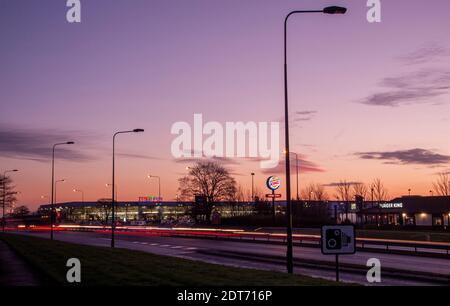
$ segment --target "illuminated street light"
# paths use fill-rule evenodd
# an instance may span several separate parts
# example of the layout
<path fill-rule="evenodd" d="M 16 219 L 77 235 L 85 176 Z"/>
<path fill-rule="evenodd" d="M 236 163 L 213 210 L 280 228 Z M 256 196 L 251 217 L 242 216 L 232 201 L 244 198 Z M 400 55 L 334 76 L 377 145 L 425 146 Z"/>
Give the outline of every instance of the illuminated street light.
<path fill-rule="evenodd" d="M 68 142 L 57 143 L 53 145 L 52 150 L 52 174 L 51 181 L 52 179 L 51 185 L 52 183 L 51 190 L 51 203 L 50 224 L 50 236 L 52 241 L 54 237 L 53 229 L 54 219 L 55 210 L 54 205 L 55 198 L 54 200 L 54 192 L 55 187 L 54 176 L 54 167 L 55 153 L 55 149 L 57 146 L 64 145 L 71 145 L 75 143 L 72 141 L 66 141 Z"/>
<path fill-rule="evenodd" d="M 112 191 L 112 196 L 111 194 L 112 200 L 111 206 L 112 208 L 112 213 L 111 234 L 111 248 L 115 248 L 115 237 L 114 233 L 115 229 L 115 140 L 116 136 L 120 134 L 131 133 L 137 133 L 144 132 L 144 129 L 133 129 L 135 130 L 122 131 L 116 132 L 113 136 L 113 142 L 112 163 L 112 185 L 111 183 Z"/>
<path fill-rule="evenodd" d="M 347 10 L 346 8 L 335 6 L 330 6 L 320 10 L 311 10 L 291 11 L 286 17 L 284 23 L 284 99 L 285 138 L 286 155 L 290 155 L 289 135 L 289 118 L 288 95 L 288 76 L 287 53 L 287 28 L 289 17 L 294 14 L 309 13 L 339 14 L 345 14 Z M 287 205 L 286 209 L 287 221 L 287 268 L 288 273 L 293 273 L 293 253 L 292 220 L 291 188 L 290 185 L 290 158 L 285 158 L 286 178 L 286 199 Z"/>
<path fill-rule="evenodd" d="M 84 203 L 84 192 L 81 190 L 77 189 L 73 189 L 73 192 L 77 192 L 81 193 L 82 199 L 82 203 Z"/>
<path fill-rule="evenodd" d="M 160 177 L 158 176 L 154 176 L 149 174 L 148 176 L 147 174 L 147 178 L 151 179 L 152 178 L 157 178 L 158 180 L 158 197 L 160 202 L 161 200 L 161 186 Z"/>

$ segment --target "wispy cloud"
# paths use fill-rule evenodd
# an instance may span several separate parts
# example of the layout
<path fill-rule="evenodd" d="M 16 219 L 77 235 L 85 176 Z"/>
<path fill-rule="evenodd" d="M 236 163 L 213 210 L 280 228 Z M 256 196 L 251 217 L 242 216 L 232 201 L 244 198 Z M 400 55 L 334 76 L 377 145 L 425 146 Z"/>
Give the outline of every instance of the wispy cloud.
<path fill-rule="evenodd" d="M 443 47 L 435 44 L 433 44 L 421 48 L 416 51 L 401 57 L 397 58 L 400 62 L 412 66 L 414 70 L 400 75 L 385 77 L 378 83 L 382 89 L 377 92 L 370 95 L 359 101 L 360 103 L 375 106 L 381 106 L 396 107 L 404 105 L 423 103 L 429 103 L 436 104 L 436 98 L 450 93 L 450 71 L 449 67 L 450 59 L 450 51 Z M 437 67 L 429 66 L 438 62 L 442 59 L 442 63 Z M 427 64 L 426 66 L 414 67 L 420 64 Z"/>
<path fill-rule="evenodd" d="M 450 51 L 446 48 L 436 43 L 429 43 L 424 45 L 418 49 L 407 54 L 396 58 L 407 65 L 421 64 L 446 58 L 446 57 L 450 56 Z"/>
<path fill-rule="evenodd" d="M 375 152 L 364 152 L 356 153 L 355 155 L 362 159 L 371 160 L 384 160 L 386 164 L 398 164 L 403 165 L 414 164 L 434 166 L 448 164 L 450 161 L 450 156 L 437 153 L 433 152 L 429 150 L 418 148 L 413 149 L 393 151 Z"/>
<path fill-rule="evenodd" d="M 315 163 L 306 159 L 305 157 L 300 157 L 298 163 L 298 168 L 299 172 L 305 173 L 306 172 L 325 172 L 325 170 Z M 280 160 L 276 167 L 268 169 L 264 169 L 263 168 L 262 173 L 269 174 L 284 174 L 286 169 L 285 166 L 285 160 L 283 159 L 281 160 Z M 295 171 L 296 167 L 296 163 L 295 159 L 291 159 L 291 171 Z"/>
<path fill-rule="evenodd" d="M 331 182 L 333 183 L 324 184 L 321 186 L 328 187 L 335 187 L 339 186 L 343 184 L 342 182 Z M 355 185 L 362 184 L 362 182 L 344 182 L 347 184 L 351 186 Z"/>
<path fill-rule="evenodd" d="M 294 122 L 308 121 L 312 120 L 317 113 L 317 111 L 307 110 L 309 111 L 299 111 L 295 112 L 294 117 Z"/>
<path fill-rule="evenodd" d="M 81 141 L 85 143 L 89 142 L 95 135 L 89 135 L 84 132 L 76 131 L 63 131 L 47 130 L 25 129 L 20 129 L 0 124 L 0 156 L 4 157 L 30 160 L 37 161 L 46 161 L 51 158 L 52 149 L 52 145 L 58 142 L 73 141 L 77 142 Z M 75 145 L 58 146 L 58 158 L 73 161 L 83 161 L 94 160 L 93 156 L 80 152 Z"/>
<path fill-rule="evenodd" d="M 377 93 L 370 95 L 362 100 L 361 103 L 366 105 L 395 107 L 403 105 L 422 103 L 436 103 L 431 99 L 450 93 L 450 70 L 438 69 L 428 68 L 430 69 L 424 69 L 399 76 L 384 78 L 380 83 L 381 86 L 387 89 Z"/>
<path fill-rule="evenodd" d="M 125 158 L 141 159 L 156 160 L 161 160 L 161 158 L 139 154 L 129 153 L 116 153 L 116 156 L 119 156 Z"/>

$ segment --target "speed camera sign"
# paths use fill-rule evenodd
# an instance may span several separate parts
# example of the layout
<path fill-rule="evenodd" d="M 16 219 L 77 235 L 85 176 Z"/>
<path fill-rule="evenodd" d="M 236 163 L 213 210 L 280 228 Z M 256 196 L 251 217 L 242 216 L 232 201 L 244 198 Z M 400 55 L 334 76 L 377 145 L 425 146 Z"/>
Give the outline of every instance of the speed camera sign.
<path fill-rule="evenodd" d="M 356 250 L 355 245 L 356 243 L 355 230 L 353 225 L 328 225 L 322 227 L 322 235 L 321 239 L 322 251 L 323 254 L 354 254 Z"/>

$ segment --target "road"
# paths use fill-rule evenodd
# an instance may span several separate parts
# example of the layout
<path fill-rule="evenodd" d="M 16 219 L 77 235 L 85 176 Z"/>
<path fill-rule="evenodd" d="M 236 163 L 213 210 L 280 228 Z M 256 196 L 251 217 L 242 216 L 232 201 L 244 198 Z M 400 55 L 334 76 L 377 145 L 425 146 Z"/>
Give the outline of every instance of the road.
<path fill-rule="evenodd" d="M 285 247 L 281 245 L 202 239 L 170 237 L 125 235 L 119 233 L 116 237 L 116 247 L 143 251 L 155 254 L 171 256 L 231 266 L 281 271 L 285 271 L 284 264 L 277 262 L 269 262 L 233 256 L 237 253 L 262 258 L 269 258 L 285 255 Z M 450 261 L 446 259 L 378 253 L 360 252 L 353 255 L 340 256 L 340 262 L 344 264 L 353 264 L 365 266 L 369 258 L 376 258 L 380 260 L 382 269 L 382 281 L 379 285 L 429 285 L 436 284 L 429 281 L 401 278 L 393 276 L 383 277 L 383 269 L 392 268 L 406 271 L 427 272 L 450 275 Z M 55 239 L 73 243 L 97 246 L 110 246 L 109 235 L 104 233 L 72 232 L 55 232 Z M 334 262 L 334 256 L 323 256 L 319 248 L 294 247 L 295 264 L 315 260 Z M 296 266 L 294 273 L 329 279 L 334 279 L 335 275 L 332 269 L 315 268 Z M 374 285 L 367 282 L 365 272 L 355 273 L 341 272 L 341 280 L 347 282 L 353 282 L 366 285 Z M 19 232 L 23 234 L 48 238 L 49 232 Z"/>

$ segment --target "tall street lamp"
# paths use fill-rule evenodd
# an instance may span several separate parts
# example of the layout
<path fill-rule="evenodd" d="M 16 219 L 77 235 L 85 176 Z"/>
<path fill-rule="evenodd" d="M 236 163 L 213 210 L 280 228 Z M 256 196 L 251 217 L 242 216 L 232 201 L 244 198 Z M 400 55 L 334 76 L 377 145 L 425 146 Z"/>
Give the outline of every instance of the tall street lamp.
<path fill-rule="evenodd" d="M 75 192 L 81 193 L 82 204 L 83 202 L 84 204 L 84 192 L 81 190 L 77 189 L 73 189 L 73 192 L 77 193 Z"/>
<path fill-rule="evenodd" d="M 64 179 L 59 180 L 55 181 L 54 197 L 55 204 L 57 204 L 57 196 L 56 198 L 57 192 L 57 183 L 63 183 L 67 180 Z"/>
<path fill-rule="evenodd" d="M 118 199 L 118 187 L 116 183 L 115 185 L 115 200 L 117 203 Z M 112 185 L 113 184 L 108 184 L 108 183 L 104 185 L 107 187 L 111 187 Z"/>
<path fill-rule="evenodd" d="M 53 145 L 52 152 L 52 177 L 51 196 L 51 203 L 50 226 L 50 235 L 52 241 L 53 239 L 54 235 L 53 231 L 54 217 L 55 208 L 54 210 L 54 189 L 55 185 L 54 178 L 54 167 L 55 153 L 55 149 L 57 146 L 64 145 L 71 145 L 75 143 L 73 141 L 69 141 L 67 142 L 57 143 Z"/>
<path fill-rule="evenodd" d="M 158 201 L 161 201 L 161 186 L 160 177 L 158 176 L 154 176 L 149 174 L 148 176 L 147 174 L 147 178 L 151 179 L 152 178 L 157 178 L 158 180 Z"/>
<path fill-rule="evenodd" d="M 255 173 L 251 173 L 252 183 L 252 195 L 251 197 L 253 202 L 255 202 L 254 191 L 254 179 Z"/>
<path fill-rule="evenodd" d="M 289 133 L 288 98 L 288 80 L 287 57 L 287 26 L 289 18 L 292 14 L 309 13 L 340 14 L 345 14 L 347 10 L 346 8 L 334 6 L 330 6 L 320 10 L 303 10 L 290 12 L 286 17 L 284 23 L 284 95 L 285 99 L 284 103 L 285 119 L 285 138 L 286 154 L 288 157 L 290 153 L 289 140 Z M 287 269 L 288 273 L 293 273 L 293 254 L 292 231 L 292 210 L 291 201 L 290 178 L 290 158 L 285 158 L 286 174 L 286 185 L 287 217 Z"/>
<path fill-rule="evenodd" d="M 8 170 L 4 171 L 2 179 L 3 187 L 3 194 L 2 217 L 2 232 L 5 232 L 6 219 L 5 216 L 6 196 L 7 196 L 6 189 L 6 183 L 7 177 L 6 179 L 6 174 L 12 172 L 16 172 L 19 170 L 15 169 L 11 169 L 13 170 Z"/>
<path fill-rule="evenodd" d="M 111 206 L 112 208 L 112 215 L 111 234 L 111 248 L 115 248 L 115 238 L 114 234 L 115 228 L 115 198 L 114 194 L 115 190 L 115 140 L 116 136 L 120 134 L 131 133 L 135 133 L 144 132 L 144 129 L 135 129 L 133 130 L 116 132 L 113 136 L 113 140 L 112 169 L 112 185 L 111 183 L 112 191 L 112 196 L 111 194 L 112 200 Z"/>

